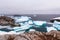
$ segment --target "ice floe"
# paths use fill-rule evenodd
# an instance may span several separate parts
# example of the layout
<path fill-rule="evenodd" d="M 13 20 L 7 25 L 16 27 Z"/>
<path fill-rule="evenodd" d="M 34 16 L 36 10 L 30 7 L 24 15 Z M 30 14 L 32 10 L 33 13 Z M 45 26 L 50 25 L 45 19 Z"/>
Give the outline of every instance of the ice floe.
<path fill-rule="evenodd" d="M 46 25 L 46 21 L 33 21 L 34 25 L 38 27 L 45 27 Z"/>
<path fill-rule="evenodd" d="M 48 33 L 49 32 L 52 30 L 58 30 L 56 28 L 52 27 L 46 27 Z"/>
<path fill-rule="evenodd" d="M 60 22 L 56 21 L 54 21 L 53 26 L 54 27 L 58 30 L 60 30 Z"/>
<path fill-rule="evenodd" d="M 26 16 L 22 16 L 18 18 L 16 18 L 16 22 L 24 22 L 29 20 L 31 18 Z"/>

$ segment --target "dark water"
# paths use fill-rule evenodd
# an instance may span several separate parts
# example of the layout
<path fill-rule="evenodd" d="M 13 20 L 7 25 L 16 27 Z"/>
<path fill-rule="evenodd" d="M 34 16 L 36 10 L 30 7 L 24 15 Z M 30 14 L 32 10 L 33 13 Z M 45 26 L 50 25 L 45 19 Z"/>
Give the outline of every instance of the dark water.
<path fill-rule="evenodd" d="M 33 20 L 38 20 L 45 21 L 49 21 L 53 18 L 58 17 L 60 17 L 60 14 L 13 14 L 15 16 L 28 16 L 32 17 Z M 11 15 L 11 14 L 7 14 L 10 15 Z"/>
<path fill-rule="evenodd" d="M 38 20 L 45 21 L 49 21 L 53 18 L 58 17 L 60 17 L 60 14 L 21 14 L 17 15 L 14 16 L 20 16 L 22 15 L 23 16 L 28 16 L 32 17 L 33 20 Z"/>

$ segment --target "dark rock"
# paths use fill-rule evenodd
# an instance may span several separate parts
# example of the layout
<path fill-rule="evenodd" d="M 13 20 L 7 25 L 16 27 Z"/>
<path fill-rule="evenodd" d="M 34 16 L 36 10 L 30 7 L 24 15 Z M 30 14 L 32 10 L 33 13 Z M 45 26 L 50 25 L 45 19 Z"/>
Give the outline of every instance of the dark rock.
<path fill-rule="evenodd" d="M 53 19 L 49 21 L 53 23 L 55 22 L 53 21 L 57 21 L 60 22 L 60 19 Z"/>
<path fill-rule="evenodd" d="M 56 19 L 56 21 L 60 22 L 60 17 L 57 17 L 52 19 L 49 21 L 53 23 Z"/>
<path fill-rule="evenodd" d="M 13 27 L 14 26 L 21 26 L 19 24 L 17 24 L 19 25 L 15 24 L 15 20 L 9 17 L 5 16 L 0 16 L 0 25 L 5 26 L 9 25 Z"/>

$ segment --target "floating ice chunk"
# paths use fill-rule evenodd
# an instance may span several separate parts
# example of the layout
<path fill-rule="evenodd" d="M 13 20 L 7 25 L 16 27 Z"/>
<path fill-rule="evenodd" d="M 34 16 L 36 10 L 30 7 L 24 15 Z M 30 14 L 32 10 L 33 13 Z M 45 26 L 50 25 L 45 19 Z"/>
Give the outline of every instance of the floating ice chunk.
<path fill-rule="evenodd" d="M 25 31 L 25 30 L 30 28 L 31 27 L 33 26 L 27 24 L 25 25 L 20 27 L 16 27 L 12 28 L 15 29 L 13 30 L 17 32 L 21 31 Z"/>
<path fill-rule="evenodd" d="M 0 31 L 0 35 L 4 35 L 8 33 L 6 32 Z"/>
<path fill-rule="evenodd" d="M 0 24 L 0 29 L 3 28 L 10 28 L 10 26 L 1 26 Z"/>
<path fill-rule="evenodd" d="M 35 29 L 31 29 L 28 31 L 37 31 Z"/>
<path fill-rule="evenodd" d="M 10 27 L 12 26 L 0 26 L 0 31 L 3 31 L 8 32 L 14 30 Z"/>
<path fill-rule="evenodd" d="M 16 34 L 16 32 L 12 31 L 8 32 L 6 33 L 8 34 Z"/>
<path fill-rule="evenodd" d="M 26 16 L 21 16 L 20 18 L 16 19 L 16 22 L 22 22 L 27 21 L 31 18 Z"/>
<path fill-rule="evenodd" d="M 33 21 L 34 24 L 38 26 L 45 26 L 46 25 L 46 21 Z"/>
<path fill-rule="evenodd" d="M 33 24 L 33 22 L 34 21 L 30 20 L 29 19 L 28 24 Z"/>
<path fill-rule="evenodd" d="M 52 30 L 57 30 L 53 27 L 45 27 L 47 28 L 47 32 L 50 32 Z"/>
<path fill-rule="evenodd" d="M 26 22 L 21 22 L 19 23 L 22 27 L 23 26 L 27 24 L 31 25 L 32 23 L 33 25 L 33 21 L 31 20 L 30 20 Z"/>
<path fill-rule="evenodd" d="M 17 28 L 23 29 L 28 29 L 32 26 L 30 25 L 26 25 L 28 24 L 25 25 Z M 14 27 L 16 28 L 18 27 Z"/>
<path fill-rule="evenodd" d="M 54 21 L 53 26 L 54 27 L 58 30 L 60 30 L 60 22 L 56 21 Z"/>
<path fill-rule="evenodd" d="M 15 35 L 20 34 L 26 32 L 24 31 L 20 31 L 18 32 L 12 31 L 11 31 L 6 34 L 17 34 Z"/>
<path fill-rule="evenodd" d="M 46 24 L 46 21 L 34 21 L 32 22 L 36 25 L 41 25 Z"/>
<path fill-rule="evenodd" d="M 8 32 L 0 31 L 0 35 L 11 34 L 20 34 L 25 32 L 26 31 L 15 32 L 17 31 L 12 31 Z"/>
<path fill-rule="evenodd" d="M 26 24 L 23 23 L 18 23 L 22 26 Z"/>
<path fill-rule="evenodd" d="M 13 27 L 14 31 L 23 31 L 26 30 L 19 27 L 14 27 L 14 29 Z"/>

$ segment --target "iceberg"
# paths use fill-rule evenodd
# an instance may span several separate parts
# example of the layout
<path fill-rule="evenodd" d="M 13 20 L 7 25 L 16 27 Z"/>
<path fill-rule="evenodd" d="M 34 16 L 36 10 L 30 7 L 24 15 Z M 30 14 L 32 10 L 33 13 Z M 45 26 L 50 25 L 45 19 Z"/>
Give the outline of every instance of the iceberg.
<path fill-rule="evenodd" d="M 15 21 L 18 22 L 25 22 L 29 20 L 31 18 L 26 16 L 22 16 L 18 18 L 15 18 Z"/>
<path fill-rule="evenodd" d="M 19 27 L 15 27 L 13 28 L 15 32 L 26 31 L 24 30 L 30 29 L 31 26 L 32 28 L 32 25 L 26 24 L 26 25 Z"/>
<path fill-rule="evenodd" d="M 58 30 L 56 28 L 52 27 L 46 27 L 48 33 L 49 32 L 53 30 Z"/>
<path fill-rule="evenodd" d="M 16 17 L 14 18 L 16 23 L 20 24 L 22 26 L 28 24 L 33 24 L 32 19 L 31 17 L 25 16 L 18 16 L 20 17 Z"/>
<path fill-rule="evenodd" d="M 28 31 L 37 31 L 35 29 L 31 29 Z"/>
<path fill-rule="evenodd" d="M 57 17 L 52 19 L 51 18 L 50 22 L 54 23 L 55 20 L 60 22 L 60 17 Z"/>
<path fill-rule="evenodd" d="M 33 21 L 34 25 L 40 27 L 45 27 L 46 25 L 46 21 Z"/>
<path fill-rule="evenodd" d="M 26 24 L 23 23 L 18 23 L 22 26 Z"/>
<path fill-rule="evenodd" d="M 27 24 L 31 24 L 29 25 L 33 24 L 32 18 L 27 16 L 18 16 L 20 17 L 16 17 L 14 18 L 16 23 L 21 24 L 19 25 L 23 26 Z"/>
<path fill-rule="evenodd" d="M 53 26 L 54 27 L 58 30 L 60 30 L 60 22 L 56 21 L 54 21 Z"/>
<path fill-rule="evenodd" d="M 29 19 L 28 24 L 32 25 L 34 23 L 32 22 L 34 21 L 30 20 Z"/>

